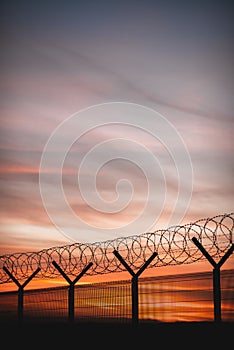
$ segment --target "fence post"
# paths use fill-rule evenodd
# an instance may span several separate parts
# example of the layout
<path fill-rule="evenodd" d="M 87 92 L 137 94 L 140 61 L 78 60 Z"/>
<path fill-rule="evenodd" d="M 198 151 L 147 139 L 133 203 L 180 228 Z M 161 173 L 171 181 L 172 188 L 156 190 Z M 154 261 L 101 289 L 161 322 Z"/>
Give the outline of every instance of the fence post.
<path fill-rule="evenodd" d="M 138 308 L 139 310 L 138 293 L 138 279 L 139 275 L 143 272 L 153 259 L 158 255 L 155 251 L 151 256 L 143 265 L 138 271 L 136 274 L 131 268 L 125 261 L 116 249 L 115 251 L 114 249 L 113 253 L 119 260 L 124 266 L 129 273 L 131 274 L 132 278 L 131 282 L 132 300 L 132 321 L 133 325 L 137 325 L 139 320 L 139 315 Z"/>
<path fill-rule="evenodd" d="M 41 269 L 38 267 L 26 281 L 21 285 L 20 283 L 13 275 L 5 266 L 3 266 L 3 270 L 7 273 L 12 280 L 18 287 L 18 320 L 20 324 L 23 320 L 23 313 L 24 305 L 23 301 L 24 293 L 24 288 L 32 279 Z"/>
<path fill-rule="evenodd" d="M 57 261 L 52 261 L 52 263 L 57 269 L 69 284 L 68 297 L 68 318 L 70 322 L 73 322 L 74 320 L 74 288 L 76 283 L 86 272 L 93 264 L 91 261 L 73 281 L 71 281 L 71 280 L 65 273 L 61 268 L 56 262 Z"/>
<path fill-rule="evenodd" d="M 220 273 L 220 269 L 221 267 L 231 254 L 233 253 L 234 249 L 234 243 L 220 260 L 217 264 L 214 260 L 198 240 L 194 237 L 193 236 L 192 240 L 194 243 L 200 250 L 213 267 L 213 292 L 214 312 L 214 321 L 218 323 L 222 321 L 221 312 L 221 294 Z"/>

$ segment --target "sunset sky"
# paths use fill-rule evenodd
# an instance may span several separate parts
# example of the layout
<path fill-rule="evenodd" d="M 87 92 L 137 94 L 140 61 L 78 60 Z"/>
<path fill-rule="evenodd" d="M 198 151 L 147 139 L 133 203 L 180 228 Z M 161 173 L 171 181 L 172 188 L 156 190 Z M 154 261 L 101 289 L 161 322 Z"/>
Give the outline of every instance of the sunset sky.
<path fill-rule="evenodd" d="M 6 1 L 1 1 L 1 78 L 0 111 L 1 123 L 0 146 L 1 214 L 0 229 L 0 255 L 17 252 L 34 251 L 75 242 L 94 242 L 114 239 L 121 236 L 133 235 L 220 214 L 233 212 L 234 194 L 233 178 L 234 174 L 233 55 L 233 5 L 231 1 L 61 1 Z"/>

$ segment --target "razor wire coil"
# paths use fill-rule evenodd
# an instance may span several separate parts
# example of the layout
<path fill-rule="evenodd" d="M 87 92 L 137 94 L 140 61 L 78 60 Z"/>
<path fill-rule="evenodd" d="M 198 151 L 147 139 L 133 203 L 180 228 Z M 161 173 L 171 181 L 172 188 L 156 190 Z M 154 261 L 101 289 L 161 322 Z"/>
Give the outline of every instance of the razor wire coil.
<path fill-rule="evenodd" d="M 203 255 L 193 242 L 192 239 L 194 237 L 200 242 L 213 259 L 220 259 L 233 244 L 234 213 L 218 215 L 210 218 L 204 218 L 188 224 L 175 226 L 151 232 L 99 242 L 91 243 L 75 243 L 63 246 L 53 247 L 36 252 L 30 252 L 9 254 L 0 256 L 0 284 L 11 282 L 10 278 L 3 269 L 4 265 L 19 281 L 29 277 L 38 267 L 42 270 L 36 276 L 40 278 L 52 278 L 60 276 L 58 270 L 53 266 L 52 261 L 56 261 L 67 275 L 76 276 L 92 261 L 92 266 L 85 274 L 90 275 L 103 274 L 124 271 L 125 268 L 113 253 L 114 249 L 118 251 L 129 266 L 134 270 L 139 269 L 155 251 L 157 253 L 156 258 L 149 264 L 148 268 L 171 265 L 188 264 L 205 259 Z"/>

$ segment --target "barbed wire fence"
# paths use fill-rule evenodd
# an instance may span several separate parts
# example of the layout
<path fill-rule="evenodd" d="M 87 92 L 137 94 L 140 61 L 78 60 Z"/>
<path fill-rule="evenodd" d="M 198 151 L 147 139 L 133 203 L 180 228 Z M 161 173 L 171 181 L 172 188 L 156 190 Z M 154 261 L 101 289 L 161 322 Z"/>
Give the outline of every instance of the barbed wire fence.
<path fill-rule="evenodd" d="M 86 275 L 94 275 L 115 272 L 125 271 L 125 268 L 117 256 L 114 252 L 118 252 L 132 271 L 138 271 L 149 259 L 154 253 L 154 259 L 148 264 L 147 268 L 183 264 L 189 264 L 207 258 L 195 242 L 199 243 L 214 262 L 222 259 L 230 248 L 233 247 L 234 236 L 233 232 L 234 224 L 234 213 L 226 213 L 207 218 L 204 218 L 188 224 L 175 226 L 143 234 L 117 238 L 116 239 L 92 243 L 76 243 L 63 246 L 53 247 L 36 252 L 14 253 L 0 256 L 0 284 L 12 282 L 12 278 L 6 272 L 4 268 L 8 270 L 10 274 L 16 277 L 18 281 L 29 279 L 31 275 L 37 271 L 36 278 L 55 278 L 59 276 L 61 272 L 55 266 L 59 266 L 67 276 L 76 276 L 82 272 L 87 266 Z"/>

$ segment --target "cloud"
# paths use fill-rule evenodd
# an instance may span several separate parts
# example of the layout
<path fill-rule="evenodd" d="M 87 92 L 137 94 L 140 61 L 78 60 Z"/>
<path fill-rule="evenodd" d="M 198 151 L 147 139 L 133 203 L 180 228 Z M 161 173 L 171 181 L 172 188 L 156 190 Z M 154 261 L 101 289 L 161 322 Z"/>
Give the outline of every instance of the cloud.
<path fill-rule="evenodd" d="M 194 189 L 191 204 L 185 218 L 192 218 L 230 210 L 232 206 L 233 155 L 233 124 L 232 71 L 231 26 L 229 7 L 227 3 L 218 8 L 218 3 L 212 3 L 212 10 L 202 3 L 202 11 L 197 3 L 177 9 L 164 4 L 144 3 L 131 4 L 125 3 L 105 6 L 94 4 L 88 9 L 86 4 L 72 4 L 74 12 L 70 12 L 71 7 L 59 6 L 55 9 L 46 4 L 46 13 L 43 6 L 29 7 L 13 12 L 5 4 L 4 29 L 4 46 L 1 73 L 1 133 L 0 137 L 1 159 L 0 171 L 2 200 L 1 209 L 3 234 L 15 248 L 17 242 L 9 240 L 12 231 L 11 222 L 20 227 L 26 236 L 18 244 L 28 248 L 36 243 L 30 240 L 30 228 L 34 227 L 35 238 L 40 246 L 54 242 L 49 230 L 58 232 L 58 240 L 66 239 L 54 225 L 43 206 L 39 185 L 39 171 L 44 172 L 46 189 L 51 195 L 51 206 L 60 218 L 61 225 L 69 230 L 79 230 L 76 236 L 89 241 L 124 233 L 120 230 L 108 231 L 104 227 L 123 226 L 137 216 L 144 206 L 147 195 L 147 176 L 152 182 L 148 209 L 141 223 L 134 227 L 135 233 L 145 229 L 144 222 L 149 218 L 159 218 L 152 228 L 158 225 L 167 225 L 179 190 L 184 201 L 189 190 L 187 173 L 179 180 L 175 165 L 163 144 L 149 133 L 132 126 L 112 125 L 91 130 L 72 145 L 64 160 L 62 181 L 65 198 L 72 209 L 91 225 L 84 228 L 78 220 L 70 220 L 70 213 L 64 212 L 64 203 L 58 200 L 58 188 L 53 184 L 54 176 L 60 172 L 56 162 L 73 131 L 61 134 L 58 146 L 48 152 L 48 167 L 40 170 L 40 162 L 45 144 L 58 125 L 80 109 L 101 103 L 116 101 L 125 101 L 140 104 L 159 111 L 179 132 L 190 154 L 194 172 Z M 81 196 L 78 180 L 79 170 L 84 179 L 83 190 L 94 205 L 104 199 L 105 204 L 99 208 L 118 209 L 123 205 L 124 210 L 111 214 L 106 210 L 102 213 L 89 207 Z M 163 177 L 158 166 L 153 166 L 150 157 L 146 155 L 147 150 L 154 154 L 165 176 L 167 194 L 161 216 L 158 196 L 163 187 Z M 183 166 L 181 153 L 173 139 L 169 138 L 170 145 Z M 84 158 L 90 151 L 93 155 L 85 168 Z M 112 156 L 125 156 L 129 162 L 108 158 Z M 101 199 L 96 196 L 93 179 L 96 174 L 96 185 Z M 84 118 L 79 120 L 84 130 L 88 123 Z M 138 155 L 141 167 L 133 164 Z M 46 233 L 40 242 L 40 228 Z M 123 177 L 133 183 L 121 182 L 116 186 Z M 104 158 L 110 160 L 98 169 Z M 179 202 L 178 219 L 183 206 Z M 104 228 L 104 232 L 95 229 L 95 225 Z M 133 201 L 125 208 L 131 195 Z M 121 200 L 113 202 L 120 194 Z M 152 123 L 148 129 L 155 127 Z M 138 115 L 136 122 L 141 121 Z M 112 143 L 104 143 L 112 139 Z"/>

